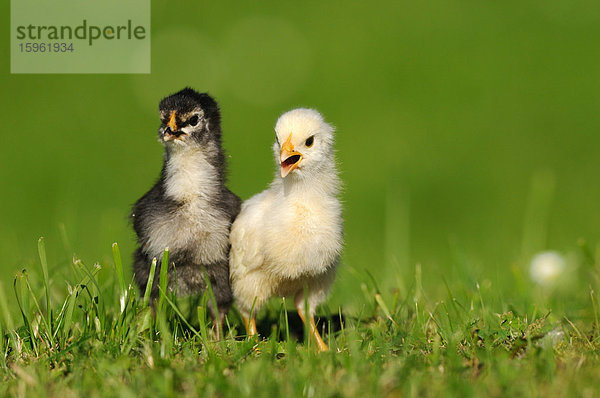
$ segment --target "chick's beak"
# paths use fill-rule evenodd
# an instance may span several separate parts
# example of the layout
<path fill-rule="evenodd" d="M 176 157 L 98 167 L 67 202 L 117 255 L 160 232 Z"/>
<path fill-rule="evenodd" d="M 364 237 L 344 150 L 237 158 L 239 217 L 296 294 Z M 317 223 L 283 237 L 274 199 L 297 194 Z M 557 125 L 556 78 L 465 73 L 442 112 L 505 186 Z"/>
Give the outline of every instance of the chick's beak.
<path fill-rule="evenodd" d="M 176 118 L 176 111 L 173 111 L 170 117 L 170 119 L 165 129 L 164 135 L 163 137 L 164 141 L 170 141 L 178 137 L 173 133 L 177 131 Z"/>
<path fill-rule="evenodd" d="M 283 179 L 291 172 L 298 167 L 299 162 L 302 160 L 303 156 L 300 152 L 295 151 L 293 144 L 291 142 L 292 135 L 291 132 L 287 139 L 284 143 L 281 148 L 280 154 L 281 168 L 281 175 Z"/>

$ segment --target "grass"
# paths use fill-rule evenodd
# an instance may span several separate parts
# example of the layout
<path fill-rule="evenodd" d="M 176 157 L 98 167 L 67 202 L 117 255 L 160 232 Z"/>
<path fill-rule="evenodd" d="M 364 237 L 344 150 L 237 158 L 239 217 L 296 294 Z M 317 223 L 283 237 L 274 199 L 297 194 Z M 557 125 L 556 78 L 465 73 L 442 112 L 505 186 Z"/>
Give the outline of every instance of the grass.
<path fill-rule="evenodd" d="M 4 130 L 17 133 L 0 150 L 4 167 L 0 167 L 0 396 L 199 396 L 203 395 L 382 396 L 594 396 L 598 378 L 600 255 L 594 246 L 574 244 L 579 235 L 600 243 L 600 184 L 596 184 L 600 167 L 599 103 L 598 47 L 600 2 L 549 2 L 347 1 L 342 8 L 336 2 L 268 2 L 152 2 L 152 74 L 142 75 L 102 74 L 10 74 L 10 57 L 0 59 Z M 344 188 L 345 259 L 328 303 L 317 309 L 331 352 L 318 355 L 306 340 L 292 303 L 274 300 L 257 315 L 263 340 L 247 339 L 235 308 L 229 313 L 222 342 L 217 342 L 206 309 L 211 297 L 183 300 L 164 294 L 153 317 L 148 294 L 130 288 L 129 261 L 135 242 L 127 216 L 131 204 L 145 192 L 161 170 L 162 148 L 156 141 L 158 100 L 188 85 L 216 96 L 223 114 L 223 138 L 229 165 L 229 188 L 246 199 L 267 185 L 273 173 L 273 124 L 280 113 L 297 106 L 315 107 L 337 128 L 336 147 Z M 533 255 L 545 249 L 559 250 L 568 261 L 566 277 L 555 287 L 535 286 L 526 271 Z M 10 1 L 0 2 L 2 14 L 10 15 Z M 82 100 L 82 92 L 93 93 L 93 101 Z M 32 248 L 40 234 L 39 257 Z M 11 45 L 8 33 L 3 40 L 7 52 Z"/>
<path fill-rule="evenodd" d="M 259 315 L 259 330 L 264 338 L 244 338 L 243 323 L 235 310 L 230 311 L 224 326 L 224 339 L 217 342 L 206 310 L 211 292 L 197 299 L 179 299 L 165 291 L 165 275 L 160 275 L 160 292 L 155 317 L 146 291 L 142 295 L 125 280 L 118 244 L 113 245 L 114 265 L 90 267 L 75 257 L 72 263 L 72 277 L 64 292 L 61 281 L 52 280 L 43 239 L 39 241 L 40 269 L 18 272 L 13 283 L 21 317 L 18 322 L 11 318 L 5 291 L 0 291 L 0 351 L 0 396 L 256 396 L 434 396 L 594 396 L 600 372 L 599 284 L 600 258 L 582 243 L 578 250 L 579 272 L 586 274 L 589 287 L 562 292 L 557 288 L 522 288 L 498 289 L 488 281 L 469 285 L 467 276 L 444 283 L 445 295 L 434 301 L 422 287 L 421 266 L 416 266 L 410 287 L 382 293 L 375 279 L 365 272 L 360 292 L 364 305 L 355 313 L 346 313 L 343 308 L 321 307 L 319 322 L 331 351 L 318 354 L 311 341 L 307 341 L 298 318 L 283 300 L 273 300 Z"/>

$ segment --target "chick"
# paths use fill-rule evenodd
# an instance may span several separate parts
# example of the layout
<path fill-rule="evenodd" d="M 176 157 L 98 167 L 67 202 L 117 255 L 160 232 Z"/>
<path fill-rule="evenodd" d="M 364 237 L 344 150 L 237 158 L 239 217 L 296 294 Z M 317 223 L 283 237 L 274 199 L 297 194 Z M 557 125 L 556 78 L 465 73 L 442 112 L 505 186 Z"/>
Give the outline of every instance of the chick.
<path fill-rule="evenodd" d="M 282 114 L 275 125 L 276 139 L 273 148 L 279 171 L 268 189 L 243 202 L 241 211 L 231 229 L 230 278 L 237 305 L 244 319 L 248 334 L 256 334 L 255 314 L 271 296 L 289 296 L 294 298 L 296 308 L 306 327 L 310 327 L 310 333 L 321 351 L 328 350 L 318 331 L 314 320 L 315 308 L 324 301 L 334 280 L 338 262 L 343 243 L 343 226 L 340 202 L 337 197 L 340 185 L 335 163 L 333 145 L 333 128 L 325 122 L 319 112 L 311 109 L 296 109 Z M 308 314 L 305 310 L 304 290 L 306 286 L 307 292 Z"/>
<path fill-rule="evenodd" d="M 159 107 L 161 125 L 158 131 L 158 136 L 165 149 L 163 166 L 158 182 L 134 204 L 131 216 L 139 245 L 134 257 L 135 279 L 141 290 L 145 290 L 152 258 L 161 259 L 164 249 L 168 247 L 170 251 L 168 270 L 169 281 L 168 288 L 173 291 L 176 285 L 178 295 L 200 294 L 206 289 L 205 273 L 209 278 L 218 308 L 211 308 L 214 318 L 221 322 L 232 302 L 232 294 L 229 282 L 229 242 L 228 237 L 231 224 L 240 210 L 241 200 L 225 187 L 226 162 L 221 143 L 220 111 L 215 100 L 205 93 L 198 93 L 189 87 L 161 100 Z M 158 278 L 155 277 L 151 292 L 153 297 L 158 296 Z M 160 268 L 164 264 L 158 264 L 156 275 L 160 274 Z"/>

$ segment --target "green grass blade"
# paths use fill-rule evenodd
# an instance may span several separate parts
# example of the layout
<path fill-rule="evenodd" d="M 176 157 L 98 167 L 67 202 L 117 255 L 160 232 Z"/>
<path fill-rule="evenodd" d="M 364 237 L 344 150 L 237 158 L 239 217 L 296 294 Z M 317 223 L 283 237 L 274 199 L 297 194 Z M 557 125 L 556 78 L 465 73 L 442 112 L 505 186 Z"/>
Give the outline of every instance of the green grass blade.
<path fill-rule="evenodd" d="M 227 327 L 227 333 L 230 337 L 232 340 L 234 336 L 233 333 L 233 328 L 229 321 L 229 317 L 227 315 L 224 317 L 224 321 Z"/>
<path fill-rule="evenodd" d="M 194 333 L 197 337 L 202 338 L 201 334 L 194 328 L 189 323 L 179 309 L 175 303 L 171 300 L 169 298 L 167 294 L 165 294 L 165 299 L 166 303 L 168 303 L 174 311 L 188 328 Z"/>
<path fill-rule="evenodd" d="M 6 362 L 5 353 L 6 349 L 5 338 L 4 339 L 5 334 L 3 324 L 0 320 L 0 366 L 2 369 L 6 369 Z"/>
<path fill-rule="evenodd" d="M 166 317 L 162 314 L 157 313 L 156 321 L 157 323 L 157 329 L 160 334 L 160 356 L 163 358 L 167 358 L 167 356 L 171 354 L 173 343 L 173 339 L 166 320 Z M 159 291 L 159 295 L 164 293 Z"/>
<path fill-rule="evenodd" d="M 10 330 L 14 330 L 14 325 L 12 317 L 8 308 L 7 300 L 3 285 L 3 284 L 0 283 L 0 309 L 2 312 L 3 317 L 5 326 Z"/>
<path fill-rule="evenodd" d="M 159 292 L 159 296 L 158 311 L 161 312 L 163 311 L 168 283 L 168 276 L 169 254 L 169 248 L 165 248 L 162 259 L 160 267 Z"/>
<path fill-rule="evenodd" d="M 49 284 L 49 276 L 45 246 L 45 241 L 43 237 L 40 237 L 38 241 L 38 252 L 40 260 L 43 276 L 44 287 L 45 287 L 47 320 L 46 321 L 49 328 L 49 333 L 51 337 L 53 335 L 52 326 L 52 310 L 50 297 Z"/>
<path fill-rule="evenodd" d="M 211 357 L 213 352 L 213 348 L 211 343 L 208 338 L 207 325 L 207 309 L 205 305 L 201 305 L 197 307 L 198 318 L 199 324 L 199 331 L 203 345 L 207 352 L 207 357 Z M 206 298 L 206 291 L 204 295 Z"/>
<path fill-rule="evenodd" d="M 458 303 L 451 290 L 450 287 L 447 282 L 446 278 L 442 278 L 442 280 L 445 286 L 448 297 L 448 299 L 451 303 L 454 310 L 458 318 L 459 322 L 464 322 L 463 315 L 459 310 L 458 305 Z"/>
<path fill-rule="evenodd" d="M 116 273 L 119 287 L 120 307 L 121 313 L 125 310 L 125 305 L 127 297 L 127 291 L 125 281 L 123 268 L 120 251 L 117 243 L 116 242 L 112 244 L 112 250 Z"/>
<path fill-rule="evenodd" d="M 284 318 L 285 325 L 286 341 L 289 341 L 290 339 L 290 332 L 288 315 L 287 310 L 286 301 L 284 296 L 283 299 L 283 305 L 282 303 Z"/>
<path fill-rule="evenodd" d="M 205 271 L 204 276 L 206 287 L 206 291 L 211 302 L 213 310 L 214 319 L 213 323 L 214 323 L 219 336 L 222 336 L 221 324 L 220 319 L 220 313 L 218 308 L 216 299 L 211 285 L 210 280 L 206 272 Z"/>
<path fill-rule="evenodd" d="M 393 318 L 387 306 L 378 292 L 376 295 L 375 293 L 375 299 L 379 306 L 382 310 L 386 316 L 392 323 L 396 328 L 401 328 Z"/>
<path fill-rule="evenodd" d="M 338 315 L 340 323 L 340 335 L 344 339 L 344 343 L 346 339 L 346 334 L 344 322 L 344 319 L 342 315 L 342 311 L 341 306 L 338 306 Z"/>
<path fill-rule="evenodd" d="M 4 321 L 3 323 L 8 330 L 9 334 L 9 339 L 15 349 L 16 349 L 17 345 L 17 337 L 16 337 L 14 325 L 12 317 L 8 308 L 7 300 L 3 285 L 4 284 L 0 283 L 0 311 L 2 312 L 3 318 L 0 322 Z"/>
<path fill-rule="evenodd" d="M 75 263 L 82 269 L 85 276 L 79 285 L 83 285 L 87 286 L 89 281 L 94 285 L 95 289 L 95 294 L 97 294 L 98 299 L 98 303 L 97 307 L 92 297 L 93 304 L 102 326 L 104 328 L 106 315 L 105 312 L 105 307 L 104 305 L 105 301 L 101 290 L 96 278 L 97 274 L 101 268 L 97 263 L 93 271 L 88 270 L 88 267 L 79 260 Z"/>
<path fill-rule="evenodd" d="M 37 310 L 41 317 L 43 323 L 46 329 L 46 332 L 51 346 L 54 346 L 54 341 L 52 332 L 50 326 L 46 321 L 46 318 L 43 317 L 43 313 L 40 305 L 35 296 L 35 294 L 33 290 L 30 285 L 27 275 L 25 275 L 24 280 L 25 284 Z"/>
<path fill-rule="evenodd" d="M 4 320 L 0 319 L 0 365 L 2 369 L 6 369 L 6 354 L 8 347 L 8 341 L 5 341 L 5 325 L 8 326 L 7 319 L 6 297 L 5 297 L 3 288 L 0 282 L 0 310 L 3 314 Z M 9 326 L 9 330 L 12 331 L 12 327 Z"/>
<path fill-rule="evenodd" d="M 306 347 L 310 347 L 311 343 L 311 340 L 309 328 L 310 328 L 309 324 L 310 310 L 308 298 L 308 287 L 305 283 L 303 293 L 304 318 L 304 339 Z"/>
<path fill-rule="evenodd" d="M 37 348 L 34 336 L 34 334 L 29 317 L 29 303 L 28 296 L 23 285 L 23 280 L 26 270 L 24 270 L 16 275 L 13 282 L 13 287 L 17 301 L 18 306 L 22 316 L 25 329 L 28 331 L 29 335 L 30 349 L 37 353 Z"/>
<path fill-rule="evenodd" d="M 203 305 L 198 305 L 197 308 L 197 313 L 199 325 L 199 331 L 202 337 L 203 341 L 207 341 L 207 339 L 208 341 L 206 327 L 207 329 L 207 316 L 206 307 Z"/>
<path fill-rule="evenodd" d="M 594 315 L 595 328 L 594 334 L 596 339 L 597 338 L 599 333 L 600 325 L 597 308 L 598 304 L 597 299 L 595 299 L 595 295 L 594 291 L 590 286 L 590 296 L 592 304 L 593 313 Z"/>
<path fill-rule="evenodd" d="M 70 294 L 65 300 L 62 305 L 61 309 L 56 318 L 56 324 L 54 328 L 54 333 L 53 338 L 57 339 L 56 338 L 59 332 L 62 331 L 65 318 L 66 310 L 69 302 Z M 70 285 L 69 288 L 70 290 Z"/>
<path fill-rule="evenodd" d="M 150 298 L 152 288 L 154 281 L 155 272 L 157 263 L 157 259 L 153 258 L 151 265 L 146 287 L 144 294 L 143 301 L 143 306 L 144 308 L 148 306 Z"/>

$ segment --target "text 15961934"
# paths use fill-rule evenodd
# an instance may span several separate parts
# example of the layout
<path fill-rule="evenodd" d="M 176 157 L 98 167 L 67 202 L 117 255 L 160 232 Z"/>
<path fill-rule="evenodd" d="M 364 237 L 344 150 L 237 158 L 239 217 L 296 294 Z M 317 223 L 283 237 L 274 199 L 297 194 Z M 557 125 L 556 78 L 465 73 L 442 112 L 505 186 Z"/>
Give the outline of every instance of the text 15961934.
<path fill-rule="evenodd" d="M 60 53 L 73 52 L 74 48 L 73 43 L 59 42 L 52 43 L 48 42 L 48 43 L 27 42 L 25 43 L 19 43 L 19 48 L 20 52 L 29 53 L 46 53 Z"/>

